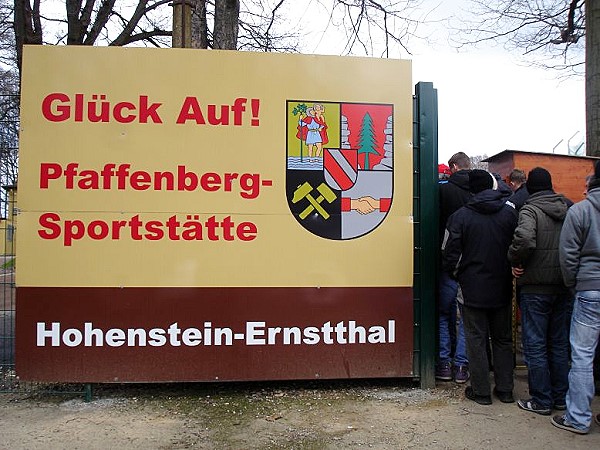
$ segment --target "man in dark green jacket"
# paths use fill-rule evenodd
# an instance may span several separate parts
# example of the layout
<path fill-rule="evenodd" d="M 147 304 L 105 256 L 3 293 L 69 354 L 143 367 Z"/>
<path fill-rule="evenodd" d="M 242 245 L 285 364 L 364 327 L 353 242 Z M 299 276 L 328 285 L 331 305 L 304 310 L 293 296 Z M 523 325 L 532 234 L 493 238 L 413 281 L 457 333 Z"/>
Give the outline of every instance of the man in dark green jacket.
<path fill-rule="evenodd" d="M 530 196 L 520 211 L 518 222 L 508 254 L 513 274 L 517 279 L 521 312 L 524 354 L 527 364 L 530 399 L 518 400 L 517 404 L 521 409 L 543 415 L 550 415 L 553 409 L 564 410 L 566 406 L 565 398 L 568 387 L 568 360 L 567 311 L 568 291 L 563 283 L 559 259 L 559 241 L 562 225 L 568 209 L 567 202 L 563 196 L 553 192 L 550 172 L 543 168 L 538 167 L 529 172 L 527 186 Z"/>

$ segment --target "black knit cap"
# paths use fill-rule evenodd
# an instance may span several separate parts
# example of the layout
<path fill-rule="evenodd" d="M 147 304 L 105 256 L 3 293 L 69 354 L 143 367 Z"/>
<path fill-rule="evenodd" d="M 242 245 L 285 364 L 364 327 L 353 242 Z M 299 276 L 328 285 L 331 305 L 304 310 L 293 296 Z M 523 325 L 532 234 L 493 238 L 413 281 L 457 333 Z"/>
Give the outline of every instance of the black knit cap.
<path fill-rule="evenodd" d="M 479 169 L 475 169 L 469 172 L 469 187 L 471 192 L 476 194 L 484 190 L 493 188 L 494 180 L 492 175 L 488 172 L 484 170 Z"/>
<path fill-rule="evenodd" d="M 551 190 L 553 189 L 551 177 L 550 173 L 545 169 L 540 167 L 536 167 L 529 172 L 526 183 L 527 191 L 531 194 L 542 191 L 547 190 Z"/>

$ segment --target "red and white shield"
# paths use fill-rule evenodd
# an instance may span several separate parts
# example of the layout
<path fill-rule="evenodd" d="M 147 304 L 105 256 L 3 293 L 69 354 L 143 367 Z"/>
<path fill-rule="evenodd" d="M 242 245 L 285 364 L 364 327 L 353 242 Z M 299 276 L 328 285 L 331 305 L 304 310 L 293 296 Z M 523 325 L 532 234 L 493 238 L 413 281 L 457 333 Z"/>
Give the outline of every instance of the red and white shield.
<path fill-rule="evenodd" d="M 324 154 L 323 167 L 325 179 L 328 185 L 334 189 L 344 191 L 350 189 L 356 182 L 358 174 L 358 153 L 356 149 L 324 149 Z"/>

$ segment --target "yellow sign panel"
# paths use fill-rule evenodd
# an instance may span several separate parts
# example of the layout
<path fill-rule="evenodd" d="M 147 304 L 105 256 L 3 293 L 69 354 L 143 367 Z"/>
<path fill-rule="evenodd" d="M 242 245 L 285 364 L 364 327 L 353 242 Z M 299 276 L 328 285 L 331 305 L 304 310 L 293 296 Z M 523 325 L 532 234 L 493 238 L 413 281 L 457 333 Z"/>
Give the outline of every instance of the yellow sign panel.
<path fill-rule="evenodd" d="M 176 49 L 105 48 L 33 46 L 25 49 L 23 78 L 19 194 L 19 265 L 16 279 L 19 286 L 138 287 L 297 287 L 412 286 L 412 90 L 409 61 Z"/>

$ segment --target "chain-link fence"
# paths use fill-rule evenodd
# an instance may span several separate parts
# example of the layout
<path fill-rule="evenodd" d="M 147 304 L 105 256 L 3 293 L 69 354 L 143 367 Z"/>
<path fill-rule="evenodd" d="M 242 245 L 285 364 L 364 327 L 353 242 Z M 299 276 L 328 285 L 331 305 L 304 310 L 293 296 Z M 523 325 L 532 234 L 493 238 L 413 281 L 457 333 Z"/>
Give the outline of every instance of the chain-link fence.
<path fill-rule="evenodd" d="M 16 262 L 15 253 L 15 231 L 16 231 L 14 210 L 14 186 L 4 185 L 0 194 L 0 199 L 3 214 L 0 220 L 0 247 L 2 251 L 0 255 L 0 374 L 0 390 L 12 390 L 18 388 L 18 381 L 15 375 L 15 312 L 16 308 L 15 289 L 15 266 Z"/>
<path fill-rule="evenodd" d="M 4 73 L 0 78 L 1 87 L 5 93 L 0 96 L 0 391 L 11 391 L 19 388 L 18 380 L 15 374 L 15 320 L 16 306 L 15 283 L 17 212 L 16 205 L 16 185 L 18 169 L 19 98 L 18 89 L 13 78 Z"/>

